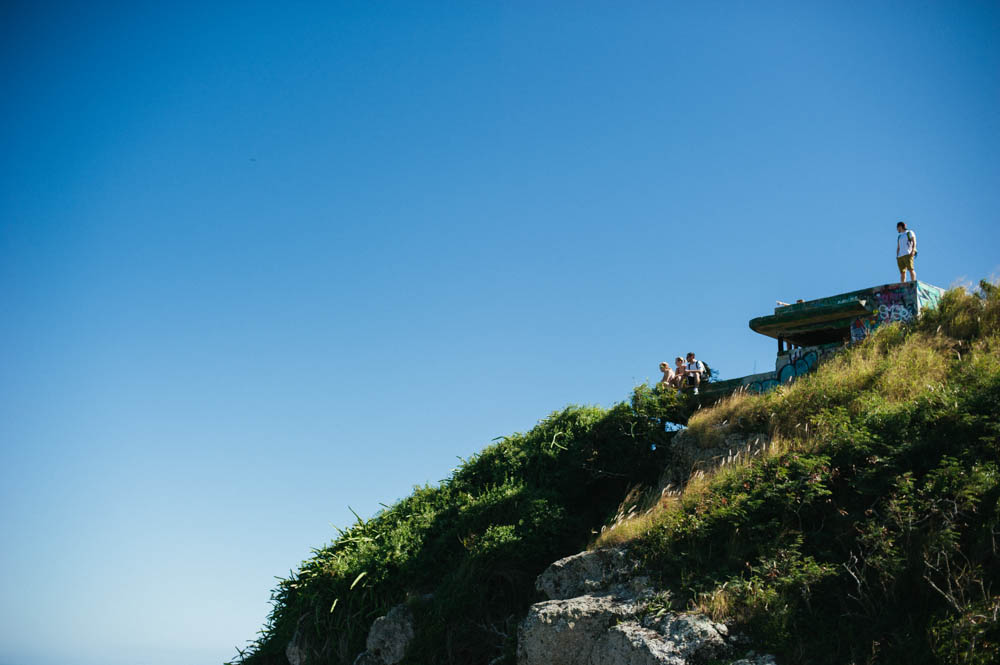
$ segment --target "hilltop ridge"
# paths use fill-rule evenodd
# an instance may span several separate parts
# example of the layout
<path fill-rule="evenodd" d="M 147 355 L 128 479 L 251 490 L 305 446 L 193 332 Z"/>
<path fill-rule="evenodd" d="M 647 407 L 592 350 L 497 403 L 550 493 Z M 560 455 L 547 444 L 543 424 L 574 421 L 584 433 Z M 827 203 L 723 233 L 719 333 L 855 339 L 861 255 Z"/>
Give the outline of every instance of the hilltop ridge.
<path fill-rule="evenodd" d="M 530 431 L 503 438 L 470 459 L 440 486 L 417 488 L 411 496 L 343 532 L 335 542 L 319 550 L 273 592 L 273 611 L 259 638 L 236 658 L 242 665 L 318 665 L 363 662 L 372 622 L 400 606 L 412 615 L 412 637 L 398 663 L 514 664 L 519 626 L 538 596 L 534 581 L 550 563 L 584 549 L 626 544 L 640 573 L 661 593 L 662 611 L 698 613 L 747 638 L 749 646 L 776 654 L 779 663 L 991 663 L 1000 659 L 1000 554 L 1000 288 L 983 281 L 975 294 L 953 289 L 909 326 L 887 325 L 872 331 L 864 342 L 831 355 L 811 374 L 761 395 L 739 392 L 704 410 L 689 397 L 638 386 L 629 399 L 609 409 L 573 406 L 551 414 Z M 714 662 L 734 662 L 741 654 L 731 653 Z"/>

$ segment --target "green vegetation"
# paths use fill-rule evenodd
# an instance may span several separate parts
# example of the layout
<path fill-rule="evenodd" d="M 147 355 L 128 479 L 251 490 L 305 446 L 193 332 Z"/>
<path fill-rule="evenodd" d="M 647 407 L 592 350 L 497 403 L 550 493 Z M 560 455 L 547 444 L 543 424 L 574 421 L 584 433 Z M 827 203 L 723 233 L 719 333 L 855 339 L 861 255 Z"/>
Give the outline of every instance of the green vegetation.
<path fill-rule="evenodd" d="M 760 396 L 736 396 L 691 418 L 689 433 L 708 446 L 734 432 L 770 434 L 775 440 L 768 454 L 718 470 L 646 521 L 636 549 L 672 595 L 675 608 L 695 608 L 745 629 L 759 646 L 792 663 L 1000 663 L 1000 365 L 1000 292 L 985 282 L 976 296 L 957 290 L 947 293 L 938 309 L 911 328 L 888 327 L 791 386 Z"/>
<path fill-rule="evenodd" d="M 350 663 L 363 650 L 369 624 L 395 604 L 408 601 L 417 609 L 417 634 L 406 663 L 513 663 L 517 624 L 535 598 L 534 579 L 551 561 L 579 550 L 626 505 L 641 505 L 634 518 L 598 539 L 597 544 L 627 540 L 665 590 L 674 609 L 698 609 L 749 632 L 757 648 L 773 651 L 782 663 L 1000 663 L 1000 289 L 984 281 L 976 295 L 953 289 L 913 327 L 886 326 L 863 344 L 839 354 L 808 377 L 762 396 L 736 395 L 711 408 L 695 411 L 687 400 L 639 386 L 629 402 L 611 408 L 573 407 L 552 414 L 529 432 L 506 437 L 466 462 L 441 486 L 417 488 L 410 497 L 342 533 L 332 545 L 318 551 L 274 591 L 274 609 L 259 639 L 238 660 L 244 665 L 287 663 L 283 651 L 297 630 L 308 645 L 311 664 Z M 672 423 L 689 424 L 685 436 L 708 448 L 730 434 L 767 435 L 767 451 L 692 479 L 681 492 L 661 493 L 660 474 L 668 465 Z"/>
<path fill-rule="evenodd" d="M 416 488 L 412 495 L 367 521 L 360 521 L 327 547 L 317 551 L 288 579 L 282 580 L 273 595 L 273 610 L 261 635 L 237 660 L 245 665 L 286 664 L 284 649 L 298 629 L 308 645 L 311 663 L 350 664 L 362 650 L 371 622 L 401 601 L 417 606 L 417 635 L 408 652 L 407 663 L 484 664 L 504 654 L 513 663 L 517 624 L 535 599 L 534 580 L 552 561 L 585 548 L 593 529 L 608 520 L 630 487 L 654 484 L 667 461 L 667 444 L 674 432 L 665 430 L 665 422 L 684 421 L 690 407 L 671 394 L 654 394 L 646 390 L 634 402 L 607 409 L 574 406 L 552 414 L 527 433 L 503 438 L 460 466 L 449 479 L 437 487 Z"/>

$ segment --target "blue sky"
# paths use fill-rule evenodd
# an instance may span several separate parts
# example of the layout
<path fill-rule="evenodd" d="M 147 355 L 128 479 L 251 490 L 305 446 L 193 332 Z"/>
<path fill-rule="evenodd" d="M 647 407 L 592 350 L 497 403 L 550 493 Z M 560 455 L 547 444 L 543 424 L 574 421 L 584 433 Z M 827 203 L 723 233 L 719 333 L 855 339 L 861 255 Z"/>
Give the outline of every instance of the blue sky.
<path fill-rule="evenodd" d="M 895 221 L 905 218 L 919 237 L 918 277 L 942 286 L 999 274 L 1000 8 L 996 3 L 412 3 L 14 3 L 0 10 L 0 452 L 0 665 L 206 665 L 230 659 L 263 625 L 273 583 L 353 520 L 348 505 L 367 517 L 420 484 L 438 482 L 464 457 L 570 403 L 611 405 L 655 373 L 658 362 L 692 349 L 728 378 L 773 368 L 775 345 L 747 329 L 748 319 L 770 312 L 776 300 L 819 297 L 895 280 Z"/>

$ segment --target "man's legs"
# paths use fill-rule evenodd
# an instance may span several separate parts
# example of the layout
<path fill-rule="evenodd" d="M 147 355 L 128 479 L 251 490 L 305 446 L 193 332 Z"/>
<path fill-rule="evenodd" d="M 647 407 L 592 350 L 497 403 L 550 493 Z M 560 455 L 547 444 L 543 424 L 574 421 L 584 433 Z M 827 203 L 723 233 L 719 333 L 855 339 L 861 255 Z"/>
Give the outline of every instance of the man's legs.
<path fill-rule="evenodd" d="M 901 257 L 897 257 L 897 266 L 900 272 L 900 283 L 905 283 L 906 279 L 906 272 L 909 272 L 912 280 L 915 281 L 915 267 L 912 255 L 905 255 Z"/>

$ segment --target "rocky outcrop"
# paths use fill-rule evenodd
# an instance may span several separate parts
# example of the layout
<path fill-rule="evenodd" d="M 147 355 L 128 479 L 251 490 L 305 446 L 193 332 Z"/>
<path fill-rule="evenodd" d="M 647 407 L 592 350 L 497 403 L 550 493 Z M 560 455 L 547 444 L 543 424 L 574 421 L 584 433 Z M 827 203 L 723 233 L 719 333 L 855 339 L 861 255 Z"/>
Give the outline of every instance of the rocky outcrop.
<path fill-rule="evenodd" d="M 376 619 L 371 626 L 366 643 L 366 651 L 361 653 L 354 661 L 354 665 L 394 665 L 402 660 L 405 655 L 406 650 L 414 636 L 414 618 L 412 613 L 406 605 L 396 605 L 386 615 Z"/>
<path fill-rule="evenodd" d="M 536 580 L 536 589 L 552 600 L 571 598 L 606 589 L 616 584 L 627 582 L 636 570 L 636 564 L 631 561 L 623 548 L 607 548 L 599 550 L 583 552 L 557 561 L 549 566 Z"/>
<path fill-rule="evenodd" d="M 701 615 L 669 612 L 664 610 L 666 595 L 651 588 L 648 578 L 637 575 L 638 567 L 624 548 L 611 548 L 578 554 L 555 562 L 537 580 L 536 587 L 551 599 L 533 605 L 519 628 L 517 658 L 518 665 L 680 665 L 699 664 L 732 656 L 736 641 L 730 637 L 728 628 Z M 773 658 L 767 656 L 741 662 L 741 665 L 774 665 Z M 659 611 L 652 612 L 649 605 L 658 600 Z"/>
<path fill-rule="evenodd" d="M 519 630 L 518 651 L 518 665 L 567 665 L 590 663 L 589 659 L 599 640 L 617 623 L 635 616 L 644 605 L 632 596 L 605 594 L 591 594 L 569 599 L 559 599 L 547 601 L 533 605 Z"/>
<path fill-rule="evenodd" d="M 685 665 L 689 663 L 704 663 L 725 655 L 731 650 L 726 641 L 728 630 L 723 624 L 717 624 L 702 616 L 694 615 L 680 615 L 670 613 L 657 618 L 646 617 L 636 621 L 625 622 L 612 627 L 597 644 L 588 661 L 588 665 Z"/>

